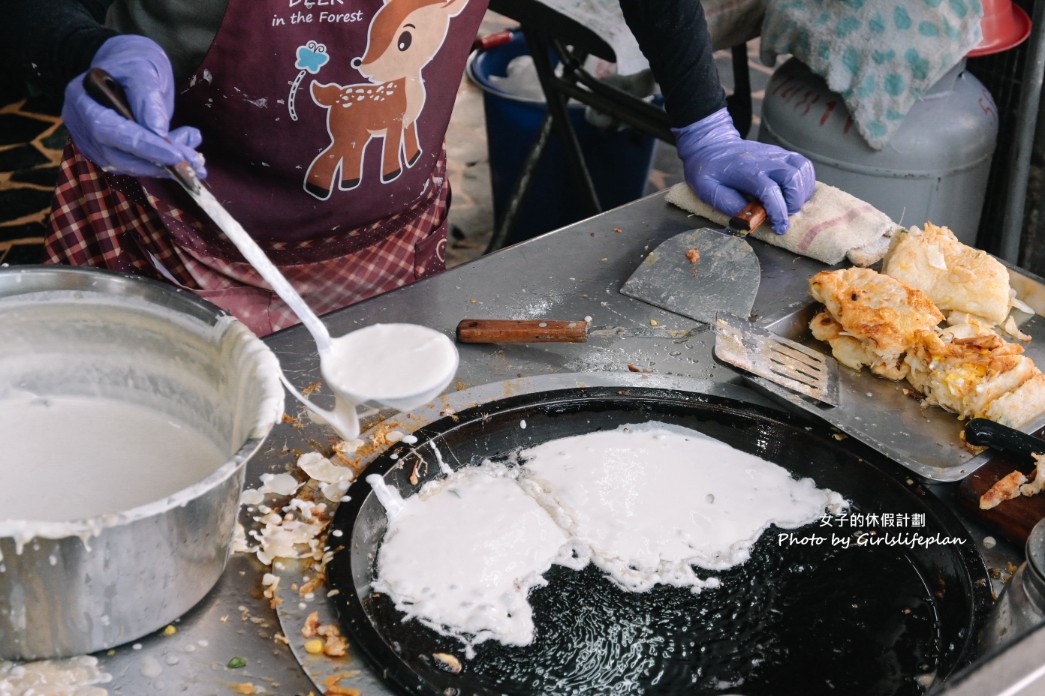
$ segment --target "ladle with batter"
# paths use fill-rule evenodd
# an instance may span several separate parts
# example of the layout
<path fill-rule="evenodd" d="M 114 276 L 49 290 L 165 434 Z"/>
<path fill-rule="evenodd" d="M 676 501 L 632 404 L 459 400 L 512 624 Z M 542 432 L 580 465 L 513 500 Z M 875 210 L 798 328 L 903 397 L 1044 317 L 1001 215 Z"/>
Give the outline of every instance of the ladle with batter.
<path fill-rule="evenodd" d="M 436 330 L 416 324 L 400 323 L 374 324 L 333 339 L 324 324 L 242 227 L 203 185 L 196 190 L 186 189 L 276 293 L 300 319 L 315 341 L 320 359 L 321 374 L 335 397 L 335 407 L 331 410 L 320 408 L 295 388 L 281 371 L 282 384 L 315 416 L 332 427 L 340 437 L 350 440 L 359 436 L 358 406 L 372 401 L 401 411 L 415 408 L 432 400 L 448 386 L 456 371 L 459 359 L 456 348 L 449 338 Z"/>
<path fill-rule="evenodd" d="M 173 177 L 211 218 L 270 286 L 300 319 L 315 341 L 320 359 L 322 376 L 335 396 L 335 408 L 327 411 L 315 405 L 293 386 L 281 371 L 280 376 L 285 387 L 317 417 L 328 424 L 344 439 L 351 440 L 359 435 L 358 406 L 371 401 L 401 410 L 417 407 L 433 399 L 451 382 L 458 365 L 458 354 L 452 341 L 443 334 L 423 326 L 400 323 L 373 325 L 333 339 L 323 323 L 243 228 L 199 181 L 191 168 L 184 163 L 169 168 Z M 84 81 L 85 90 L 95 99 L 133 121 L 134 117 L 120 84 L 102 69 L 88 71 Z"/>

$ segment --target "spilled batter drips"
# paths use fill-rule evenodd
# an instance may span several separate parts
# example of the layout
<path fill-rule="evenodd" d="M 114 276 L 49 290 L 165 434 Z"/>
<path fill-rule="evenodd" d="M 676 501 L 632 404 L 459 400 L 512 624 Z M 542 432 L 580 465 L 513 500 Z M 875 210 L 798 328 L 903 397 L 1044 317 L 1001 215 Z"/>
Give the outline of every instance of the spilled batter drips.
<path fill-rule="evenodd" d="M 527 597 L 529 590 L 545 583 L 541 576 L 555 563 L 581 570 L 590 560 L 624 590 L 640 592 L 662 583 L 698 591 L 719 585 L 717 579 L 697 570 L 722 571 L 746 561 L 755 542 L 768 527 L 797 528 L 847 506 L 840 494 L 816 487 L 810 479 L 794 480 L 785 469 L 689 429 L 662 423 L 648 423 L 550 441 L 518 453 L 519 466 L 488 462 L 427 483 L 417 495 L 403 500 L 376 475 L 367 477 L 389 514 L 389 526 L 378 555 L 378 577 L 373 589 L 389 594 L 399 610 L 446 635 L 460 639 L 468 648 L 489 638 L 511 645 L 526 645 L 533 640 L 534 627 Z"/>

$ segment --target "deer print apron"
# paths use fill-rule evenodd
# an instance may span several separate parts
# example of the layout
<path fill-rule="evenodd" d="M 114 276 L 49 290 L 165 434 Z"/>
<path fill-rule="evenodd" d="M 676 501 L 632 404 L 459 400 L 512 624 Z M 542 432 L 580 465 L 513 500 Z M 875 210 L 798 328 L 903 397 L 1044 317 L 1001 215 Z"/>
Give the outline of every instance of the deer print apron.
<path fill-rule="evenodd" d="M 257 241 L 317 312 L 324 313 L 394 288 L 442 269 L 445 250 L 445 215 L 449 195 L 442 145 L 467 55 L 487 5 L 484 0 L 229 0 L 224 20 L 202 64 L 177 92 L 174 126 L 188 123 L 201 129 L 208 170 L 207 187 Z M 52 220 L 51 260 L 151 273 L 187 287 L 239 316 L 260 335 L 297 322 L 188 195 L 169 180 L 135 180 L 99 172 L 72 147 L 60 175 L 58 194 Z M 107 207 L 114 212 L 107 223 L 77 213 L 69 200 L 88 197 L 92 187 L 118 199 Z M 109 238 L 85 260 L 82 250 L 87 234 Z M 72 234 L 71 223 L 85 224 L 105 228 Z"/>

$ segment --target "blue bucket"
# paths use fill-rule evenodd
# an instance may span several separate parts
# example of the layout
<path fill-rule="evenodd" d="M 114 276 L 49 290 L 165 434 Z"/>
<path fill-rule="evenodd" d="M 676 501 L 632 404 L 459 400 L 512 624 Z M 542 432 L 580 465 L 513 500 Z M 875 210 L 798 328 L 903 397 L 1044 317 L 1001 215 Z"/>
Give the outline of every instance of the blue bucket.
<path fill-rule="evenodd" d="M 507 209 L 513 186 L 523 168 L 526 157 L 538 135 L 546 110 L 546 103 L 507 93 L 491 82 L 491 76 L 505 77 L 511 59 L 528 53 L 524 35 L 517 31 L 507 43 L 473 53 L 468 61 L 467 75 L 483 92 L 495 224 L 499 226 Z M 627 128 L 609 131 L 597 128 L 585 119 L 583 106 L 570 104 L 568 111 L 597 194 L 604 210 L 630 202 L 643 196 L 653 159 L 655 139 Z M 590 212 L 574 192 L 561 138 L 553 131 L 506 244 L 519 242 L 588 217 Z"/>

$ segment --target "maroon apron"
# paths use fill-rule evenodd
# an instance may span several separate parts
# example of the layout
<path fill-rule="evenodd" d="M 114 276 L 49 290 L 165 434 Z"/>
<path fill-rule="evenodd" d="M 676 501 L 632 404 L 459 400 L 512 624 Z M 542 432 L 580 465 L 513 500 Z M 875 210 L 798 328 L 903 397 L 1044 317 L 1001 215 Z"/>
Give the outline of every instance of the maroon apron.
<path fill-rule="evenodd" d="M 268 254 L 317 312 L 323 313 L 407 283 L 443 268 L 448 190 L 442 144 L 467 56 L 486 8 L 487 0 L 230 0 L 222 24 L 201 66 L 178 90 L 174 125 L 191 124 L 201 129 L 208 172 L 207 186 Z M 71 148 L 61 175 L 49 243 L 52 260 L 139 271 L 151 270 L 232 311 L 262 335 L 296 321 L 189 196 L 170 180 L 130 180 L 101 173 Z M 99 212 L 89 189 L 92 177 L 117 198 Z M 116 236 L 99 243 L 84 238 Z"/>

